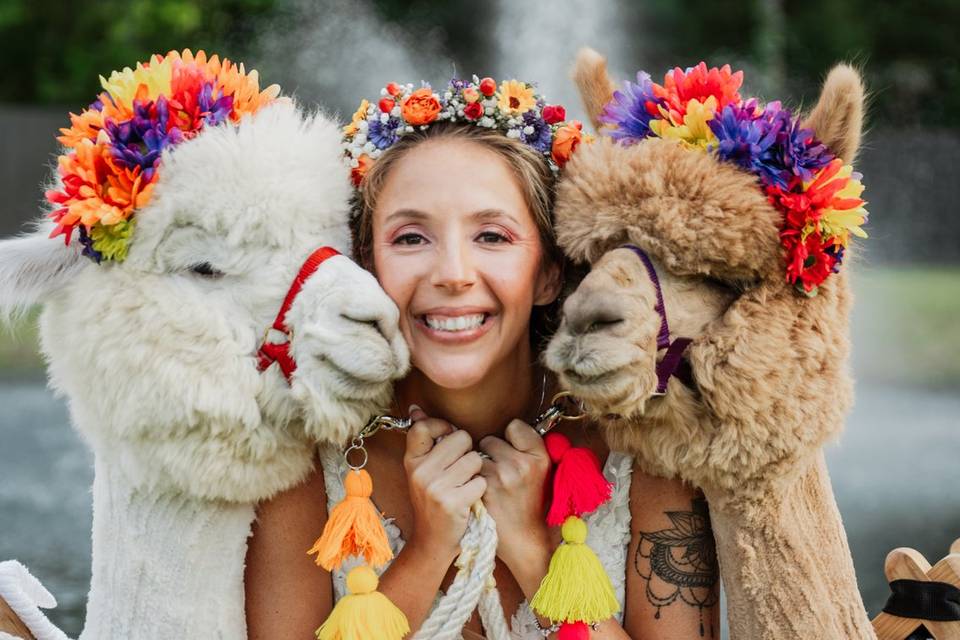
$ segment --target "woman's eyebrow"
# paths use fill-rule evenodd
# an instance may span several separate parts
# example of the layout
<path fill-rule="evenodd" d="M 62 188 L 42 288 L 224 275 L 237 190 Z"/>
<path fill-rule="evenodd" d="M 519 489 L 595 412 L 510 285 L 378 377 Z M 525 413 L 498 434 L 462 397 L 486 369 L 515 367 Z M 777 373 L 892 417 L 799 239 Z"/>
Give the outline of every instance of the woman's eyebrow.
<path fill-rule="evenodd" d="M 512 216 L 503 210 L 497 209 L 484 209 L 470 214 L 471 218 L 478 221 L 484 221 L 499 218 L 505 218 L 517 225 L 520 223 Z"/>
<path fill-rule="evenodd" d="M 384 222 L 388 223 L 398 218 L 404 218 L 416 220 L 425 220 L 431 218 L 428 213 L 419 210 L 406 208 L 404 209 L 399 209 L 388 215 Z"/>

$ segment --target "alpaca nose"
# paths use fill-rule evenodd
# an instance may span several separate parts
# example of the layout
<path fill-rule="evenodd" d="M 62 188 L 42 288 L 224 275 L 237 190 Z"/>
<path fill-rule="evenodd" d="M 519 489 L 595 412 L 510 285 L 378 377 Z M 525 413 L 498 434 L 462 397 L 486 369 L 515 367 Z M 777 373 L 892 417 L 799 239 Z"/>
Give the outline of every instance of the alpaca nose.
<path fill-rule="evenodd" d="M 584 335 L 599 332 L 613 327 L 623 322 L 625 317 L 624 311 L 619 303 L 609 294 L 599 295 L 589 294 L 582 296 L 574 295 L 567 299 L 564 305 L 564 317 L 571 332 L 576 335 Z"/>
<path fill-rule="evenodd" d="M 353 309 L 342 312 L 341 317 L 347 321 L 362 325 L 368 326 L 379 333 L 388 343 L 391 339 L 393 331 L 388 320 L 382 314 L 378 314 L 370 310 Z"/>

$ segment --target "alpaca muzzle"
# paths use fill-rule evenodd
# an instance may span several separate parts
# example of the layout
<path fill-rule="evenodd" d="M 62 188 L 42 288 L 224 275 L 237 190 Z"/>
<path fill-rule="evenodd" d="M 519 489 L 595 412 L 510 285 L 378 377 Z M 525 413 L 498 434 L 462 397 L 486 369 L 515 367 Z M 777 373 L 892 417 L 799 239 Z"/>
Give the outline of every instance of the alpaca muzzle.
<path fill-rule="evenodd" d="M 290 345 L 293 337 L 292 330 L 286 325 L 286 316 L 293 302 L 308 278 L 313 275 L 322 263 L 333 256 L 342 255 L 335 249 L 325 246 L 313 251 L 303 264 L 288 290 L 280 309 L 271 327 L 267 329 L 257 353 L 258 359 L 258 371 L 264 371 L 275 362 L 279 365 L 281 371 L 288 383 L 297 367 L 296 362 L 290 352 Z"/>
<path fill-rule="evenodd" d="M 656 364 L 657 385 L 653 397 L 661 397 L 665 395 L 670 377 L 676 377 L 682 382 L 692 387 L 692 376 L 688 365 L 684 366 L 683 354 L 692 342 L 692 338 L 678 337 L 671 340 L 668 321 L 660 283 L 654 265 L 645 251 L 634 245 L 626 244 L 621 247 L 632 250 L 639 258 L 646 270 L 649 278 L 655 289 L 657 301 L 655 308 L 661 320 L 657 340 L 657 351 L 666 350 L 663 356 Z"/>

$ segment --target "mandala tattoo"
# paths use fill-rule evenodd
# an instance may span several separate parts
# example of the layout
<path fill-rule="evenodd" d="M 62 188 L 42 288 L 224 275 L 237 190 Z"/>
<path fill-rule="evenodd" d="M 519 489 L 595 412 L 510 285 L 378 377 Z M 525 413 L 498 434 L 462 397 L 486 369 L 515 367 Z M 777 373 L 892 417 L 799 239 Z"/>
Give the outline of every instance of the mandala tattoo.
<path fill-rule="evenodd" d="M 673 528 L 650 532 L 640 532 L 640 539 L 634 560 L 635 569 L 646 582 L 646 598 L 656 609 L 655 618 L 660 619 L 660 610 L 679 599 L 686 604 L 698 608 L 700 617 L 700 636 L 704 637 L 705 631 L 703 619 L 704 611 L 716 605 L 719 599 L 718 581 L 719 575 L 715 544 L 712 533 L 706 500 L 696 497 L 692 502 L 692 511 L 671 511 L 666 513 L 673 524 Z M 711 622 L 710 636 L 715 638 L 715 630 Z"/>

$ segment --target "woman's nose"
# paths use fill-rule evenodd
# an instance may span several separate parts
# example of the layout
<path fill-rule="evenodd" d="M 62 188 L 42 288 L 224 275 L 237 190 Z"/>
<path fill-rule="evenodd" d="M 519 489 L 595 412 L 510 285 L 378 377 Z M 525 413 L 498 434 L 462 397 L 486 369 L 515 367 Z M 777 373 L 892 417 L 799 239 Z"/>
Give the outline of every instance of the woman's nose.
<path fill-rule="evenodd" d="M 476 276 L 471 255 L 469 249 L 457 243 L 446 246 L 440 252 L 439 261 L 432 275 L 432 282 L 434 286 L 454 291 L 466 289 L 474 284 Z"/>

